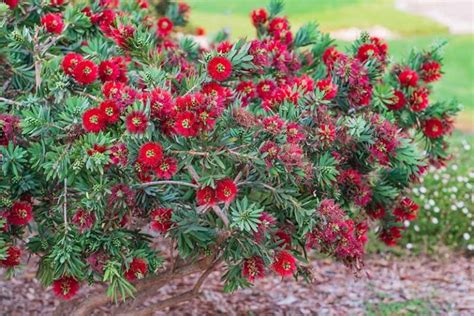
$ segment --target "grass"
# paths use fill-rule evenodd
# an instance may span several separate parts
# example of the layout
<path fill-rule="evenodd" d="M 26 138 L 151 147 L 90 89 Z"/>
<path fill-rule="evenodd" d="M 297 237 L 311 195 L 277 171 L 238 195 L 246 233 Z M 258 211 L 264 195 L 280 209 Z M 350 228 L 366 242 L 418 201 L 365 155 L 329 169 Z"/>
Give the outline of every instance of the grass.
<path fill-rule="evenodd" d="M 352 27 L 364 29 L 374 26 L 383 26 L 403 36 L 413 35 L 440 34 L 447 34 L 448 28 L 427 18 L 413 15 L 399 11 L 394 8 L 392 0 L 286 0 L 284 14 L 288 16 L 291 23 L 296 28 L 308 22 L 315 21 L 319 23 L 323 32 Z M 254 32 L 248 15 L 252 9 L 267 6 L 268 0 L 240 0 L 236 1 L 218 0 L 187 0 L 192 7 L 193 23 L 211 30 L 226 28 L 230 31 L 233 37 L 251 36 Z"/>
<path fill-rule="evenodd" d="M 421 300 L 410 300 L 398 302 L 383 303 L 375 304 L 368 304 L 366 316 L 379 316 L 414 315 L 432 315 L 437 313 L 437 308 L 433 306 L 428 302 Z"/>

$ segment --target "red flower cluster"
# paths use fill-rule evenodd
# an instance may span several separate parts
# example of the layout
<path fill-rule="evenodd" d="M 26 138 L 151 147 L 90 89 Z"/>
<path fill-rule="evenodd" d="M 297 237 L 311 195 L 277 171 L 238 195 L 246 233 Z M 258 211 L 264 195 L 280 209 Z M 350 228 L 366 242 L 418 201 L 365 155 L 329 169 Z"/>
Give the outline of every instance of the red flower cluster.
<path fill-rule="evenodd" d="M 283 277 L 291 276 L 296 270 L 297 269 L 296 264 L 296 259 L 289 252 L 285 251 L 280 251 L 275 255 L 273 264 L 272 265 L 272 269 L 278 274 Z"/>
<path fill-rule="evenodd" d="M 12 225 L 22 226 L 23 225 L 27 225 L 32 219 L 32 205 L 29 203 L 24 201 L 14 202 L 8 213 L 7 220 L 8 223 Z"/>
<path fill-rule="evenodd" d="M 166 17 L 161 17 L 157 22 L 157 34 L 158 36 L 163 38 L 166 37 L 172 32 L 173 28 L 173 23 L 170 19 Z"/>
<path fill-rule="evenodd" d="M 260 279 L 264 277 L 265 275 L 265 267 L 264 262 L 262 258 L 258 256 L 255 256 L 248 258 L 243 261 L 242 270 L 242 276 L 246 278 L 250 282 L 254 282 L 255 279 Z"/>
<path fill-rule="evenodd" d="M 0 260 L 0 267 L 2 267 L 11 268 L 19 265 L 20 264 L 21 254 L 21 249 L 15 246 L 11 246 L 7 249 L 6 254 L 6 258 L 2 260 Z"/>
<path fill-rule="evenodd" d="M 41 23 L 49 33 L 60 34 L 61 34 L 64 28 L 64 23 L 60 14 L 52 13 L 48 13 L 41 18 Z"/>
<path fill-rule="evenodd" d="M 216 181 L 216 190 L 208 186 L 197 190 L 196 195 L 198 205 L 204 205 L 211 206 L 216 204 L 217 202 L 228 203 L 232 202 L 235 198 L 237 194 L 238 190 L 236 185 L 232 179 L 228 178 L 224 178 L 224 179 Z"/>
<path fill-rule="evenodd" d="M 63 58 L 62 65 L 63 71 L 68 75 L 73 77 L 77 82 L 81 84 L 86 85 L 93 83 L 98 77 L 98 66 L 93 62 L 89 60 L 85 60 L 81 55 L 74 53 L 69 53 Z"/>
<path fill-rule="evenodd" d="M 208 63 L 207 69 L 208 71 L 209 76 L 213 79 L 217 81 L 224 81 L 228 79 L 231 75 L 232 73 L 232 64 L 226 57 L 220 56 L 216 56 L 211 59 Z"/>
<path fill-rule="evenodd" d="M 165 233 L 169 230 L 172 225 L 172 223 L 171 219 L 173 210 L 168 208 L 160 208 L 153 210 L 150 215 L 151 219 L 151 228 L 156 231 L 161 233 Z"/>
<path fill-rule="evenodd" d="M 96 219 L 94 214 L 86 211 L 82 209 L 78 209 L 72 218 L 72 223 L 78 226 L 78 228 L 81 233 L 87 230 L 91 229 L 94 224 Z"/>
<path fill-rule="evenodd" d="M 148 271 L 148 264 L 143 259 L 139 258 L 133 258 L 132 262 L 130 263 L 129 268 L 124 274 L 125 278 L 129 281 L 132 281 L 137 279 L 141 279 L 145 277 Z"/>
<path fill-rule="evenodd" d="M 444 128 L 443 123 L 440 119 L 434 118 L 430 118 L 425 121 L 423 131 L 426 136 L 433 139 L 438 138 L 444 135 Z"/>
<path fill-rule="evenodd" d="M 61 298 L 65 300 L 68 300 L 75 296 L 79 290 L 80 286 L 79 282 L 74 278 L 72 277 L 65 276 L 61 278 L 54 281 L 52 285 L 53 291 L 56 296 Z"/>
<path fill-rule="evenodd" d="M 251 12 L 251 16 L 252 22 L 255 27 L 259 27 L 261 25 L 266 23 L 268 19 L 268 13 L 265 9 L 261 8 L 254 10 Z"/>

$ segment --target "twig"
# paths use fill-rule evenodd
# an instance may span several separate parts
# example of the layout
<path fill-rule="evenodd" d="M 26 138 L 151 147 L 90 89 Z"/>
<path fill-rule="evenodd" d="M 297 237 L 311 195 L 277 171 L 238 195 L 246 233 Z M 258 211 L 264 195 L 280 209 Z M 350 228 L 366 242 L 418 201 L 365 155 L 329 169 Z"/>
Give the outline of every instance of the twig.
<path fill-rule="evenodd" d="M 230 226 L 229 225 L 229 220 L 227 216 L 219 206 L 215 205 L 211 207 L 212 208 L 218 217 L 221 218 L 221 219 L 226 227 Z"/>
<path fill-rule="evenodd" d="M 8 104 L 14 105 L 21 106 L 22 104 L 23 103 L 12 100 L 6 98 L 0 97 L 0 101 Z"/>
<path fill-rule="evenodd" d="M 195 188 L 198 188 L 198 185 L 192 183 L 181 181 L 168 180 L 164 180 L 162 181 L 156 181 L 148 182 L 136 185 L 138 187 L 144 187 L 156 185 L 162 185 L 171 184 L 178 185 L 187 186 Z"/>
<path fill-rule="evenodd" d="M 68 229 L 67 210 L 67 179 L 68 178 L 64 179 L 64 199 L 63 208 L 63 212 L 65 228 L 67 231 Z"/>
<path fill-rule="evenodd" d="M 196 171 L 193 167 L 194 166 L 188 165 L 187 168 L 191 175 L 193 179 L 197 182 L 198 182 L 200 177 L 199 176 Z"/>
<path fill-rule="evenodd" d="M 41 63 L 39 54 L 40 50 L 40 49 L 38 41 L 39 32 L 40 28 L 38 26 L 35 31 L 35 33 L 33 37 L 33 44 L 34 42 L 33 49 L 34 64 L 35 72 L 35 92 L 39 92 L 38 91 L 41 85 L 42 80 L 41 77 Z"/>

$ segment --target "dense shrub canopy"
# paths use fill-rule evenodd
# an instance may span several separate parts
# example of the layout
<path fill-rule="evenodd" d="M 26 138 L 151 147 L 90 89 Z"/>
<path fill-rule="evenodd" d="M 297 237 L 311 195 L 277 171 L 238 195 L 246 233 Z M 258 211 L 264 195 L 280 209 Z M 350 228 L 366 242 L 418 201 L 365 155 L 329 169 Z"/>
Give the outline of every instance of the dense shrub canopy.
<path fill-rule="evenodd" d="M 4 0 L 0 7 L 0 56 L 2 63 L 0 110 L 0 224 L 0 264 L 12 271 L 29 253 L 39 257 L 38 279 L 64 299 L 74 296 L 81 284 L 106 283 L 113 298 L 132 294 L 134 281 L 160 272 L 164 259 L 154 242 L 171 243 L 176 258 L 171 261 L 195 261 L 207 256 L 224 263 L 223 283 L 228 291 L 247 286 L 272 271 L 282 276 L 311 277 L 307 265 L 310 248 L 329 255 L 359 269 L 370 228 L 388 245 L 394 245 L 401 236 L 404 221 L 415 219 L 419 207 L 405 194 L 429 164 L 442 165 L 448 157 L 444 137 L 452 131 L 452 117 L 458 110 L 457 102 L 435 102 L 429 99 L 431 83 L 441 78 L 441 43 L 423 51 L 413 51 L 402 64 L 391 60 L 384 40 L 364 34 L 346 51 L 338 50 L 328 35 L 320 33 L 312 22 L 293 32 L 287 19 L 279 15 L 283 2 L 272 0 L 268 8 L 250 13 L 258 38 L 231 42 L 224 31 L 205 42 L 202 28 L 197 29 L 198 36 L 185 35 L 190 8 L 184 3 L 164 1 L 154 8 L 144 0 L 105 1 L 64 5 L 62 0 L 49 2 Z"/>

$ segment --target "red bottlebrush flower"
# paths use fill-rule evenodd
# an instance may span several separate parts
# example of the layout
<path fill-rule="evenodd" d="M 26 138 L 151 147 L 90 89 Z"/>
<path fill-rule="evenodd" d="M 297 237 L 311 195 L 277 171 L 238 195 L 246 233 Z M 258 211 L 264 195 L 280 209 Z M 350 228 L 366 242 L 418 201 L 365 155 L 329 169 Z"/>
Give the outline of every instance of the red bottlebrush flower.
<path fill-rule="evenodd" d="M 416 87 L 417 85 L 418 80 L 418 76 L 417 72 L 408 68 L 408 69 L 403 70 L 398 76 L 399 81 L 402 87 Z"/>
<path fill-rule="evenodd" d="M 106 98 L 119 99 L 121 98 L 122 92 L 126 86 L 123 82 L 107 81 L 102 87 L 102 92 Z"/>
<path fill-rule="evenodd" d="M 126 127 L 129 132 L 135 134 L 143 134 L 147 128 L 148 126 L 148 119 L 144 112 L 138 111 L 134 111 L 127 115 L 126 120 Z"/>
<path fill-rule="evenodd" d="M 110 159 L 112 163 L 112 164 L 117 165 L 124 167 L 127 165 L 128 161 L 128 150 L 125 144 L 121 143 L 118 143 L 109 148 L 110 154 Z"/>
<path fill-rule="evenodd" d="M 213 79 L 217 81 L 223 81 L 227 79 L 231 76 L 232 72 L 232 65 L 230 61 L 226 58 L 222 56 L 216 56 L 209 61 L 207 68 L 209 76 Z"/>
<path fill-rule="evenodd" d="M 335 127 L 330 123 L 328 124 L 323 124 L 317 129 L 319 140 L 323 143 L 328 144 L 332 143 L 335 139 Z"/>
<path fill-rule="evenodd" d="M 78 226 L 81 233 L 85 231 L 91 229 L 94 224 L 96 219 L 94 214 L 81 209 L 78 209 L 72 218 L 72 223 Z"/>
<path fill-rule="evenodd" d="M 98 77 L 98 69 L 97 65 L 93 62 L 89 60 L 80 60 L 76 66 L 73 71 L 73 75 L 76 81 L 81 84 L 85 85 L 93 83 Z"/>
<path fill-rule="evenodd" d="M 147 264 L 143 259 L 139 258 L 133 258 L 132 262 L 130 264 L 129 268 L 124 274 L 125 278 L 129 281 L 132 281 L 137 279 L 141 279 L 145 277 L 147 273 L 148 269 L 148 265 Z"/>
<path fill-rule="evenodd" d="M 285 251 L 282 251 L 275 255 L 274 261 L 272 265 L 272 269 L 278 274 L 283 277 L 290 276 L 292 275 L 295 270 L 296 272 L 296 261 L 294 257 L 290 253 Z"/>
<path fill-rule="evenodd" d="M 257 27 L 261 25 L 266 23 L 268 19 L 268 13 L 264 8 L 261 8 L 254 10 L 251 12 L 251 16 L 252 22 L 255 27 Z"/>
<path fill-rule="evenodd" d="M 120 69 L 118 64 L 110 60 L 105 60 L 100 63 L 99 68 L 99 76 L 101 81 L 103 82 L 110 81 L 114 81 L 118 79 L 120 75 Z"/>
<path fill-rule="evenodd" d="M 64 72 L 68 75 L 73 75 L 74 69 L 79 62 L 83 60 L 83 58 L 80 54 L 74 53 L 69 53 L 63 58 L 62 63 L 62 68 Z"/>
<path fill-rule="evenodd" d="M 12 225 L 19 225 L 17 226 L 29 224 L 28 223 L 32 220 L 32 206 L 30 203 L 21 201 L 23 202 L 14 202 L 8 214 L 7 218 L 7 222 Z"/>
<path fill-rule="evenodd" d="M 202 27 L 196 27 L 195 32 L 196 35 L 199 36 L 204 36 L 206 34 L 206 30 Z"/>
<path fill-rule="evenodd" d="M 242 272 L 242 276 L 246 278 L 250 282 L 254 282 L 255 279 L 259 279 L 264 278 L 265 274 L 264 268 L 265 269 L 264 261 L 261 257 L 257 256 L 252 256 L 254 257 L 247 258 L 243 261 Z"/>
<path fill-rule="evenodd" d="M 369 59 L 376 58 L 378 58 L 380 54 L 378 49 L 376 45 L 369 43 L 365 43 L 367 44 L 362 44 L 359 48 L 357 53 L 357 57 L 361 62 L 365 62 Z"/>
<path fill-rule="evenodd" d="M 238 192 L 237 187 L 233 180 L 229 178 L 227 178 L 217 181 L 216 186 L 216 196 L 219 202 L 224 202 L 228 203 L 232 202 L 235 198 Z"/>
<path fill-rule="evenodd" d="M 48 13 L 41 18 L 41 24 L 46 28 L 47 32 L 57 34 L 61 34 L 64 28 L 64 23 L 60 14 L 50 13 Z"/>
<path fill-rule="evenodd" d="M 389 228 L 383 229 L 379 236 L 379 239 L 383 241 L 386 245 L 391 247 L 396 245 L 398 241 L 402 236 L 401 233 L 402 227 L 395 226 Z"/>
<path fill-rule="evenodd" d="M 316 87 L 322 92 L 324 92 L 324 96 L 323 99 L 326 100 L 331 100 L 335 98 L 337 94 L 338 90 L 338 86 L 335 84 L 333 84 L 331 78 L 327 78 L 327 79 L 320 80 L 316 83 Z"/>
<path fill-rule="evenodd" d="M 196 116 L 193 112 L 187 111 L 180 113 L 176 116 L 175 127 L 175 129 L 176 133 L 185 137 L 189 137 L 196 136 L 198 132 L 198 130 L 196 127 L 197 120 Z"/>
<path fill-rule="evenodd" d="M 145 0 L 137 0 L 137 3 L 141 9 L 147 9 L 149 7 L 149 3 Z"/>
<path fill-rule="evenodd" d="M 400 202 L 398 206 L 394 209 L 393 214 L 394 215 L 399 219 L 399 221 L 407 220 L 411 221 L 415 219 L 417 217 L 418 209 L 419 211 L 419 206 L 412 200 L 410 198 L 404 197 Z"/>
<path fill-rule="evenodd" d="M 116 122 L 117 122 L 120 117 L 120 111 L 115 101 L 111 100 L 105 100 L 100 104 L 99 109 L 103 112 L 104 116 L 106 119 L 107 123 L 111 123 L 112 124 Z"/>
<path fill-rule="evenodd" d="M 229 41 L 224 41 L 220 42 L 216 49 L 220 54 L 225 54 L 229 52 L 233 47 L 233 43 L 232 45 Z"/>
<path fill-rule="evenodd" d="M 120 206 L 124 206 L 133 207 L 135 204 L 135 193 L 130 187 L 125 184 L 121 183 L 115 185 L 111 188 L 111 192 L 110 195 L 108 199 L 108 206 L 116 206 L 114 207 Z"/>
<path fill-rule="evenodd" d="M 441 69 L 441 65 L 437 62 L 433 60 L 432 61 L 428 61 L 423 64 L 420 69 L 420 72 L 421 78 L 424 82 L 428 83 L 436 81 L 440 79 L 442 75 Z"/>
<path fill-rule="evenodd" d="M 107 147 L 102 145 L 94 144 L 92 148 L 87 150 L 87 154 L 90 156 L 92 156 L 97 153 L 104 153 L 107 149 Z"/>
<path fill-rule="evenodd" d="M 335 63 L 337 60 L 342 54 L 333 46 L 331 46 L 324 51 L 322 58 L 325 65 L 326 65 L 328 69 L 332 69 L 333 68 Z"/>
<path fill-rule="evenodd" d="M 98 108 L 92 108 L 84 112 L 82 119 L 85 130 L 89 132 L 97 133 L 106 128 L 107 118 L 102 110 Z"/>
<path fill-rule="evenodd" d="M 413 92 L 410 98 L 410 106 L 413 112 L 418 112 L 422 111 L 428 107 L 429 102 L 428 95 L 429 97 L 429 92 L 426 88 L 422 87 L 414 91 Z"/>
<path fill-rule="evenodd" d="M 50 6 L 62 6 L 64 4 L 65 0 L 50 0 Z"/>
<path fill-rule="evenodd" d="M 287 141 L 290 143 L 297 143 L 305 139 L 305 135 L 302 131 L 302 127 L 298 124 L 293 122 L 286 125 L 286 131 Z"/>
<path fill-rule="evenodd" d="M 405 106 L 406 102 L 405 96 L 403 92 L 399 90 L 395 90 L 394 93 L 394 95 L 391 101 L 393 102 L 390 104 L 386 104 L 387 108 L 391 110 L 399 110 L 403 108 Z"/>
<path fill-rule="evenodd" d="M 15 9 L 16 5 L 17 6 L 19 2 L 19 0 L 3 0 L 4 3 L 8 5 L 8 6 L 11 10 Z"/>
<path fill-rule="evenodd" d="M 381 206 L 375 206 L 375 207 L 367 209 L 367 213 L 370 218 L 374 219 L 374 220 L 383 218 L 385 215 L 385 209 Z"/>
<path fill-rule="evenodd" d="M 425 121 L 423 131 L 425 135 L 429 138 L 433 138 L 432 139 L 440 137 L 444 134 L 443 122 L 440 120 L 436 118 L 432 118 Z"/>
<path fill-rule="evenodd" d="M 377 48 L 380 55 L 384 60 L 386 56 L 388 51 L 388 47 L 387 43 L 383 40 L 377 37 L 371 37 L 370 40 Z"/>
<path fill-rule="evenodd" d="M 291 236 L 286 230 L 280 229 L 275 234 L 277 243 L 279 247 L 289 249 L 291 248 L 291 240 L 292 240 Z"/>
<path fill-rule="evenodd" d="M 266 132 L 276 135 L 280 133 L 281 132 L 283 128 L 285 123 L 284 122 L 278 115 L 274 115 L 274 116 L 264 118 L 262 122 L 264 128 Z"/>
<path fill-rule="evenodd" d="M 20 264 L 21 250 L 21 249 L 15 246 L 11 246 L 7 249 L 6 254 L 6 258 L 2 260 L 0 260 L 0 267 L 12 268 Z"/>
<path fill-rule="evenodd" d="M 176 159 L 169 157 L 164 157 L 158 165 L 158 166 L 154 168 L 154 170 L 158 178 L 163 179 L 170 179 L 176 174 L 177 168 L 177 163 Z"/>
<path fill-rule="evenodd" d="M 199 205 L 203 205 L 212 206 L 216 204 L 216 194 L 215 190 L 211 187 L 207 186 L 205 187 L 197 190 L 196 194 L 197 204 Z"/>
<path fill-rule="evenodd" d="M 75 278 L 71 277 L 63 276 L 63 277 L 54 281 L 52 285 L 53 291 L 56 296 L 65 300 L 69 300 L 70 299 L 76 295 L 80 287 L 79 283 Z"/>
<path fill-rule="evenodd" d="M 274 17 L 270 22 L 268 28 L 269 33 L 273 34 L 277 32 L 277 31 L 288 30 L 289 28 L 289 24 L 287 19 L 286 18 L 278 17 Z"/>
<path fill-rule="evenodd" d="M 163 149 L 161 145 L 157 143 L 149 142 L 141 146 L 138 153 L 138 159 L 136 160 L 142 164 L 147 167 L 157 167 L 162 159 L 163 157 Z"/>
<path fill-rule="evenodd" d="M 204 84 L 203 85 L 201 91 L 203 93 L 207 95 L 210 95 L 216 97 L 225 95 L 224 94 L 224 87 L 223 87 L 219 84 L 216 82 L 209 82 Z"/>
<path fill-rule="evenodd" d="M 272 81 L 267 79 L 260 81 L 257 85 L 256 89 L 258 96 L 262 99 L 266 99 L 271 98 L 273 94 L 276 87 L 275 83 Z"/>
<path fill-rule="evenodd" d="M 151 212 L 150 217 L 151 215 L 151 227 L 152 229 L 161 233 L 165 233 L 169 230 L 173 223 L 172 223 L 171 219 L 173 210 L 169 208 L 158 208 Z"/>
<path fill-rule="evenodd" d="M 158 36 L 162 37 L 166 37 L 167 36 L 172 32 L 173 28 L 173 23 L 170 19 L 166 17 L 161 17 L 157 22 L 157 32 Z"/>

